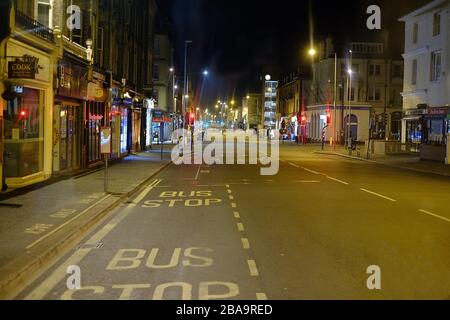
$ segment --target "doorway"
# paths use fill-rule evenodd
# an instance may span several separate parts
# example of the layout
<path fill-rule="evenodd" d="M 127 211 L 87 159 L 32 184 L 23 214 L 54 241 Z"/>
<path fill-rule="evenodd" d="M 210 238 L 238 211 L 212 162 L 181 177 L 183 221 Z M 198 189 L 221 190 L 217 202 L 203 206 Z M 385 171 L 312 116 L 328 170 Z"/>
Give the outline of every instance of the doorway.
<path fill-rule="evenodd" d="M 77 112 L 78 108 L 74 106 L 68 106 L 62 105 L 60 108 L 60 132 L 59 147 L 60 159 L 59 163 L 61 171 L 70 170 L 79 168 L 79 134 L 77 116 Z"/>

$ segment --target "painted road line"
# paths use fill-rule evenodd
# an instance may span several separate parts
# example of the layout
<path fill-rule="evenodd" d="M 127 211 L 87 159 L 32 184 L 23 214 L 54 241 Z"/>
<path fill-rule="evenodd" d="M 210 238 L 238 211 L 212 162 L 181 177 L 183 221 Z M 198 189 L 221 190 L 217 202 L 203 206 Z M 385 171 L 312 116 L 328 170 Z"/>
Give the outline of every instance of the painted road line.
<path fill-rule="evenodd" d="M 210 170 L 201 170 L 200 173 L 205 174 L 210 174 Z"/>
<path fill-rule="evenodd" d="M 289 165 L 297 168 L 299 168 L 301 167 L 293 163 L 289 163 Z"/>
<path fill-rule="evenodd" d="M 201 168 L 201 164 L 198 168 L 196 175 L 194 179 L 194 180 L 198 180 Z"/>
<path fill-rule="evenodd" d="M 35 241 L 26 247 L 26 250 L 28 250 L 35 246 L 39 243 L 46 239 L 69 224 L 77 219 L 86 213 L 93 208 L 112 196 L 113 195 L 106 195 L 106 196 L 102 198 L 98 201 L 75 216 L 69 220 L 59 226 L 40 238 Z"/>
<path fill-rule="evenodd" d="M 67 277 L 67 269 L 69 266 L 78 265 L 90 252 L 93 248 L 84 248 L 79 250 L 78 250 L 73 254 L 61 265 L 47 278 L 42 282 L 30 293 L 25 298 L 25 300 L 41 300 L 62 281 Z M 132 212 L 133 206 L 129 206 L 126 207 L 105 226 L 90 238 L 86 243 L 88 245 L 97 244 L 119 224 Z M 152 190 L 159 182 L 154 180 Z M 144 189 L 143 193 L 147 191 Z"/>
<path fill-rule="evenodd" d="M 244 225 L 241 223 L 237 223 L 237 227 L 239 232 L 244 232 L 245 230 Z"/>
<path fill-rule="evenodd" d="M 370 194 L 384 199 L 392 202 L 397 202 L 397 200 L 393 199 L 383 195 L 377 193 L 366 189 L 361 188 L 360 190 L 362 191 Z"/>
<path fill-rule="evenodd" d="M 256 261 L 254 260 L 249 260 L 247 261 L 251 277 L 258 277 L 259 275 L 259 273 L 256 265 Z"/>
<path fill-rule="evenodd" d="M 241 240 L 244 248 L 245 250 L 249 250 L 250 248 L 250 243 L 248 239 L 246 238 L 242 238 Z"/>
<path fill-rule="evenodd" d="M 327 179 L 340 183 L 345 185 L 349 185 L 350 184 L 346 182 L 329 176 L 327 176 Z"/>
<path fill-rule="evenodd" d="M 154 186 L 158 184 L 163 180 L 155 180 L 141 192 L 142 193 L 138 195 L 132 203 L 136 205 L 138 205 L 149 193 L 154 187 Z"/>
<path fill-rule="evenodd" d="M 229 189 L 227 190 L 228 194 L 232 194 L 232 191 Z"/>
<path fill-rule="evenodd" d="M 419 212 L 439 219 L 450 223 L 450 219 L 443 217 L 428 211 L 423 209 L 420 209 Z"/>
<path fill-rule="evenodd" d="M 294 183 L 320 183 L 320 181 L 316 180 L 298 180 L 294 181 Z"/>
<path fill-rule="evenodd" d="M 263 301 L 267 301 L 268 299 L 267 295 L 264 293 L 256 293 L 256 296 L 257 300 Z"/>
<path fill-rule="evenodd" d="M 240 219 L 240 213 L 238 212 L 234 212 L 234 216 L 236 219 Z"/>
<path fill-rule="evenodd" d="M 229 194 L 229 199 L 232 200 L 234 200 L 234 196 L 230 195 Z"/>
<path fill-rule="evenodd" d="M 316 175 L 319 175 L 322 174 L 316 171 L 305 168 L 301 168 L 304 170 L 308 172 Z"/>
<path fill-rule="evenodd" d="M 231 207 L 233 208 L 237 208 L 237 204 L 235 203 L 231 203 Z"/>

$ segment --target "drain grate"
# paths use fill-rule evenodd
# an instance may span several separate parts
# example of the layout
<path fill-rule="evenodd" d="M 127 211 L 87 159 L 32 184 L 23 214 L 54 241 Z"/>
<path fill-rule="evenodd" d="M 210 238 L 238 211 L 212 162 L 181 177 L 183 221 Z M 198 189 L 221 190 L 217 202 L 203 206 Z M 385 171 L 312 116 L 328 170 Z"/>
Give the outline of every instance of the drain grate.
<path fill-rule="evenodd" d="M 104 245 L 101 241 L 100 243 L 94 244 L 82 244 L 76 247 L 76 250 L 87 249 L 91 249 L 96 250 L 101 249 Z"/>

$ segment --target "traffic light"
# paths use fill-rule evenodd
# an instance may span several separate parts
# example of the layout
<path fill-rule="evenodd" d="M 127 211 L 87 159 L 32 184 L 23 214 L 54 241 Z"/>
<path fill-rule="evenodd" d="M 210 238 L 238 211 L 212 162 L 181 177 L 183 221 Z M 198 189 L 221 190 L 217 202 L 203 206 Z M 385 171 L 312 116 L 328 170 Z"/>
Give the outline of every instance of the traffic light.
<path fill-rule="evenodd" d="M 327 117 L 327 125 L 331 125 L 332 116 L 330 112 L 327 112 L 326 119 Z"/>
<path fill-rule="evenodd" d="M 193 113 L 192 112 L 189 116 L 189 123 L 191 126 L 195 124 L 195 114 Z"/>
<path fill-rule="evenodd" d="M 27 116 L 27 112 L 25 110 L 21 110 L 19 114 L 19 120 L 23 121 L 26 120 Z"/>
<path fill-rule="evenodd" d="M 307 120 L 306 116 L 303 115 L 301 118 L 301 124 L 304 125 L 306 124 L 306 120 Z"/>

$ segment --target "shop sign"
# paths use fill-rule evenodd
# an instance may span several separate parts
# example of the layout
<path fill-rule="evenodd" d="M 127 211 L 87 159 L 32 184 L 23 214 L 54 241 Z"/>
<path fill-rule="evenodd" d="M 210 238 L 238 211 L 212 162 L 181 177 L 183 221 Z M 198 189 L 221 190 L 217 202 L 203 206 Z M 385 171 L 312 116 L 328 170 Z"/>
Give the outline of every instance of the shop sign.
<path fill-rule="evenodd" d="M 90 113 L 89 116 L 89 120 L 95 121 L 99 121 L 103 120 L 103 115 L 94 115 Z"/>
<path fill-rule="evenodd" d="M 101 141 L 100 139 L 101 145 L 101 154 L 111 154 L 112 152 L 112 132 L 111 127 L 102 127 L 101 130 Z"/>
<path fill-rule="evenodd" d="M 18 58 L 14 61 L 8 62 L 8 78 L 13 79 L 35 79 L 36 74 L 38 73 L 38 59 L 33 57 L 25 57 L 23 58 Z"/>
<path fill-rule="evenodd" d="M 52 65 L 49 55 L 43 54 L 38 50 L 24 43 L 14 40 L 10 40 L 7 44 L 8 60 L 8 74 L 9 78 L 20 77 L 26 77 L 26 79 L 32 79 L 40 81 L 49 82 L 51 79 L 51 74 L 49 66 Z M 15 69 L 19 69 L 18 64 L 22 64 L 24 70 L 12 70 L 12 66 L 16 65 Z M 20 71 L 21 75 L 16 73 Z"/>
<path fill-rule="evenodd" d="M 62 61 L 59 63 L 58 70 L 59 80 L 58 95 L 78 99 L 87 99 L 88 88 L 87 79 L 87 69 L 80 66 L 72 63 L 68 61 Z"/>
<path fill-rule="evenodd" d="M 448 109 L 446 108 L 429 108 L 428 111 L 428 115 L 435 116 L 444 116 L 448 114 Z"/>

